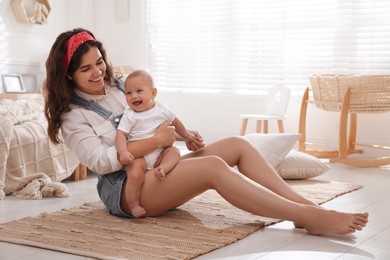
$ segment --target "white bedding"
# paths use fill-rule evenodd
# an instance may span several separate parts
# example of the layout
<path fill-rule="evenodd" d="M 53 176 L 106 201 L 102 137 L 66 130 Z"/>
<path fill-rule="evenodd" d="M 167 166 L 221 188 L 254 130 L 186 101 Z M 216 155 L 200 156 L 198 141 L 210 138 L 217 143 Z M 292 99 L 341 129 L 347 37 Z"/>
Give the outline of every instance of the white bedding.
<path fill-rule="evenodd" d="M 65 185 L 60 182 L 71 175 L 79 163 L 77 158 L 74 153 L 67 148 L 64 144 L 54 145 L 49 141 L 47 134 L 47 122 L 43 114 L 43 100 L 0 100 L 0 199 L 4 199 L 6 195 L 12 194 L 27 199 L 39 199 L 43 197 L 56 196 L 61 197 L 69 195 Z"/>

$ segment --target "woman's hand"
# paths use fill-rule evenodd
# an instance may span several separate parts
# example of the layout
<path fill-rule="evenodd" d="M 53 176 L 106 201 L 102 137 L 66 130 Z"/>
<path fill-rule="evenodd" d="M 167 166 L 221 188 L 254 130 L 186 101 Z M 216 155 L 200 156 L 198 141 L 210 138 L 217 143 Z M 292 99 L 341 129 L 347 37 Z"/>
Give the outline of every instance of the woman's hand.
<path fill-rule="evenodd" d="M 191 151 L 196 151 L 203 148 L 205 145 L 204 141 L 200 134 L 198 132 L 191 130 L 188 131 L 195 136 L 195 139 L 191 141 L 185 141 L 186 143 L 187 149 Z"/>
<path fill-rule="evenodd" d="M 164 122 L 164 123 L 160 125 L 155 134 L 154 137 L 157 141 L 159 145 L 160 148 L 164 148 L 167 147 L 172 146 L 176 139 L 175 129 L 171 124 L 170 122 Z"/>

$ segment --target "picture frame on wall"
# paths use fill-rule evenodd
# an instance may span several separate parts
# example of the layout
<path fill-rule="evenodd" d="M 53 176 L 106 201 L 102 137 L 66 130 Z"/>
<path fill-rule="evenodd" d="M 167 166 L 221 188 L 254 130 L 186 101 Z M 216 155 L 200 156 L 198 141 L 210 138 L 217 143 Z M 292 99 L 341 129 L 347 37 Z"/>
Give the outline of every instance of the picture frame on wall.
<path fill-rule="evenodd" d="M 23 82 L 23 78 L 21 74 L 3 74 L 1 75 L 3 86 L 3 87 L 6 93 L 22 93 L 26 92 L 25 87 Z"/>

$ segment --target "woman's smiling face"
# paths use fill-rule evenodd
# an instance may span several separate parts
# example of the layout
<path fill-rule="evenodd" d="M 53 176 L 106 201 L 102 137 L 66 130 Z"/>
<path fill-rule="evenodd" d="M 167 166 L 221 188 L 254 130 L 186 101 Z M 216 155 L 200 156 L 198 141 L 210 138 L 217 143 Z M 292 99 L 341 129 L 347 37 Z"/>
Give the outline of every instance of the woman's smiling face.
<path fill-rule="evenodd" d="M 76 87 L 80 90 L 88 94 L 101 95 L 105 94 L 104 84 L 104 78 L 106 69 L 106 65 L 104 61 L 100 52 L 97 47 L 92 46 L 81 58 L 80 66 L 74 73 L 72 78 L 76 84 Z"/>

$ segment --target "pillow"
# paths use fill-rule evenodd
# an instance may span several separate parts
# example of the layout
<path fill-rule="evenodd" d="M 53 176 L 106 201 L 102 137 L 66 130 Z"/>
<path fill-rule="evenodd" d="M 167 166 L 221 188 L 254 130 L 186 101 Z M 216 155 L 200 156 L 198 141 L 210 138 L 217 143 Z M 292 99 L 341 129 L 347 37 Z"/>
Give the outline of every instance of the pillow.
<path fill-rule="evenodd" d="M 275 168 L 276 168 L 290 151 L 300 137 L 300 134 L 277 133 L 273 134 L 269 134 L 253 133 L 255 134 L 250 134 L 244 135 L 254 147 L 258 151 L 262 154 L 267 161 Z"/>
<path fill-rule="evenodd" d="M 329 166 L 317 158 L 308 154 L 294 150 L 291 150 L 286 156 L 276 168 L 276 169 L 280 176 L 284 179 L 302 179 L 315 177 L 321 175 L 331 167 Z"/>

